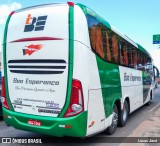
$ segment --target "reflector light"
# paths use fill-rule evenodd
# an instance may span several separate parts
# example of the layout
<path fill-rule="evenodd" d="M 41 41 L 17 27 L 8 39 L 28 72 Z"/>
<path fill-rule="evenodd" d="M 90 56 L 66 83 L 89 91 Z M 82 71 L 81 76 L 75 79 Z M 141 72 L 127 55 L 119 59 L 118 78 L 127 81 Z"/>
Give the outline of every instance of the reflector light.
<path fill-rule="evenodd" d="M 4 115 L 5 118 L 8 118 L 8 115 Z"/>
<path fill-rule="evenodd" d="M 71 128 L 71 125 L 65 125 L 65 128 Z"/>

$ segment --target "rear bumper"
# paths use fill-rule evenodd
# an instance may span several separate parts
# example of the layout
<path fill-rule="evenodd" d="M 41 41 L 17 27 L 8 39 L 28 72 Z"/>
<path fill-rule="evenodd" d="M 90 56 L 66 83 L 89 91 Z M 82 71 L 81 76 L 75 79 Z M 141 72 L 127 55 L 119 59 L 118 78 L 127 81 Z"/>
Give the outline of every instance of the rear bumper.
<path fill-rule="evenodd" d="M 76 116 L 67 118 L 54 118 L 50 117 L 38 116 L 26 114 L 19 113 L 7 110 L 8 109 L 3 108 L 3 114 L 4 120 L 7 125 L 10 125 L 18 129 L 29 131 L 36 132 L 49 135 L 60 137 L 66 136 L 79 137 L 84 137 L 86 136 L 87 122 L 87 111 L 84 112 Z M 41 126 L 37 126 L 29 125 L 28 122 L 29 119 L 41 121 L 42 125 Z M 70 125 L 70 127 L 69 128 L 65 128 L 64 125 Z"/>

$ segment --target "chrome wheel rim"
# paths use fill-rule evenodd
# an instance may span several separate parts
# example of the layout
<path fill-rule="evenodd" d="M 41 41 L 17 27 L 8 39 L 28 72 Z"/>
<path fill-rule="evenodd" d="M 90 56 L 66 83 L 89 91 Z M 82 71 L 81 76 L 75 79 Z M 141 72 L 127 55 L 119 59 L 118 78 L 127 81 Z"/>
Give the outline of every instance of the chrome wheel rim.
<path fill-rule="evenodd" d="M 118 114 L 115 112 L 113 112 L 112 123 L 112 127 L 113 127 L 117 126 L 118 120 Z"/>

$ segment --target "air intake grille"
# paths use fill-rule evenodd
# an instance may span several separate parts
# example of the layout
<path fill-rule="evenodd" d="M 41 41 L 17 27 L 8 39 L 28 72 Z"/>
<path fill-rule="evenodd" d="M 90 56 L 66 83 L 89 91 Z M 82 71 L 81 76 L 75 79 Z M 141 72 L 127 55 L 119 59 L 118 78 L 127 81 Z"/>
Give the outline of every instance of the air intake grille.
<path fill-rule="evenodd" d="M 66 61 L 61 59 L 50 59 L 46 60 L 42 59 L 39 59 L 35 60 L 9 60 L 8 63 L 8 68 L 11 70 L 9 71 L 13 73 L 28 74 L 62 74 L 64 71 L 66 67 Z"/>

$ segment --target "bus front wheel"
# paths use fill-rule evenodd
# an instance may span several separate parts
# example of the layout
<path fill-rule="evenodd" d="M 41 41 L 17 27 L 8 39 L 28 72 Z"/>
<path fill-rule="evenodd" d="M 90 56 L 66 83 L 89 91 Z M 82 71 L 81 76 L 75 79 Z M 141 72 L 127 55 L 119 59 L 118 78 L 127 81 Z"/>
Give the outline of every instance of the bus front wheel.
<path fill-rule="evenodd" d="M 113 135 L 111 134 L 115 133 L 116 129 L 117 129 L 118 119 L 118 110 L 116 104 L 114 104 L 113 113 L 112 120 L 112 124 L 106 129 L 105 133 L 109 135 Z"/>

